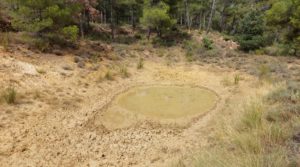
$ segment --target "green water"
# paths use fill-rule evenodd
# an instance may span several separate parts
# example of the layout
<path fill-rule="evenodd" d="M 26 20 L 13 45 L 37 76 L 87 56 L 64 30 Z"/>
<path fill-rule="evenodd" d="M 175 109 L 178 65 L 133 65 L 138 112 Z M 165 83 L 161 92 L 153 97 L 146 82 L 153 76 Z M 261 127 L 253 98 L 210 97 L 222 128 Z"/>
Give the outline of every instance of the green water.
<path fill-rule="evenodd" d="M 189 116 L 194 116 L 205 113 L 212 109 L 215 105 L 218 97 L 214 92 L 207 89 L 196 87 L 165 86 L 153 86 L 149 87 L 138 87 L 130 90 L 116 97 L 109 108 L 97 119 L 97 123 L 101 123 L 109 129 L 116 129 L 121 128 L 128 127 L 135 123 L 138 119 L 140 115 L 141 116 L 155 120 L 166 120 L 182 118 Z"/>
<path fill-rule="evenodd" d="M 142 87 L 133 89 L 122 95 L 117 98 L 117 104 L 121 107 L 125 109 L 138 114 L 142 114 L 149 117 L 161 118 L 174 119 L 186 116 L 194 115 L 199 113 L 206 112 L 214 107 L 217 97 L 215 93 L 209 90 L 197 87 L 185 87 L 173 86 L 169 87 L 163 86 L 156 86 L 152 87 Z"/>

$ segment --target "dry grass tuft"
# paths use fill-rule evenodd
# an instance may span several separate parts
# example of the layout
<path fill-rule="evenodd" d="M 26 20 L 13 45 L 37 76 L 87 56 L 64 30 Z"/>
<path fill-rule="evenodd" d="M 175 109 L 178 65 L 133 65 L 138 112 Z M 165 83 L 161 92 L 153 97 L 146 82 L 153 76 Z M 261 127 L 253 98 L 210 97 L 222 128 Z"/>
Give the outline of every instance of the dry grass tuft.
<path fill-rule="evenodd" d="M 126 78 L 130 77 L 130 72 L 129 74 L 128 70 L 126 66 L 121 66 L 120 69 L 120 73 L 123 78 Z"/>
<path fill-rule="evenodd" d="M 104 78 L 110 81 L 113 81 L 115 79 L 111 71 L 109 70 L 108 70 L 105 75 Z"/>
<path fill-rule="evenodd" d="M 142 58 L 140 58 L 137 64 L 137 69 L 143 69 L 144 67 L 144 59 Z"/>
<path fill-rule="evenodd" d="M 11 87 L 9 88 L 8 88 L 4 91 L 2 93 L 2 97 L 7 104 L 14 104 L 16 103 L 17 95 L 17 90 L 16 92 L 15 88 Z"/>

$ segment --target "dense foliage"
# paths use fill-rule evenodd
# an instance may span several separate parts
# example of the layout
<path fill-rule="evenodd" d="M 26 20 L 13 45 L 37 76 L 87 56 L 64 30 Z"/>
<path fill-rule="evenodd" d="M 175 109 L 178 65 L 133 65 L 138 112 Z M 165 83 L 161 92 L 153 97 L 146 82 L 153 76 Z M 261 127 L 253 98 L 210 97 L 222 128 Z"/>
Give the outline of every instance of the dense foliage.
<path fill-rule="evenodd" d="M 1 2 L 0 15 L 0 23 L 3 22 L 3 18 L 10 18 L 10 23 L 15 30 L 31 32 L 39 36 L 43 36 L 51 34 L 59 35 L 70 41 L 76 41 L 78 35 L 84 38 L 86 35 L 97 34 L 92 31 L 103 25 L 109 25 L 110 34 L 111 39 L 115 39 L 118 33 L 118 28 L 123 25 L 131 25 L 133 31 L 141 28 L 148 31 L 143 31 L 150 37 L 151 32 L 156 32 L 157 36 L 161 38 L 168 32 L 185 28 L 189 30 L 194 29 L 205 31 L 213 30 L 237 37 L 242 50 L 249 51 L 261 49 L 267 45 L 279 46 L 287 50 L 281 54 L 299 55 L 300 37 L 300 0 L 203 0 L 4 0 Z"/>

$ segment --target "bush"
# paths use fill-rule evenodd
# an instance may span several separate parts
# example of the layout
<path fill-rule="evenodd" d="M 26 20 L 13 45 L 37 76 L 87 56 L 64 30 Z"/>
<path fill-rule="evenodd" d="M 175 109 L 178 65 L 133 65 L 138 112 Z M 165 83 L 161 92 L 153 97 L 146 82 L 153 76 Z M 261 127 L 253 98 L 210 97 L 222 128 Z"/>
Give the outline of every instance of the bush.
<path fill-rule="evenodd" d="M 16 101 L 16 97 L 17 93 L 15 89 L 16 88 L 7 88 L 3 93 L 2 98 L 3 96 L 3 98 L 7 104 L 14 104 Z"/>
<path fill-rule="evenodd" d="M 251 11 L 242 19 L 240 29 L 238 30 L 239 32 L 239 36 L 238 34 L 237 41 L 239 42 L 240 48 L 241 50 L 249 52 L 248 51 L 259 49 L 261 47 L 263 47 L 265 42 L 264 41 L 263 35 L 264 29 L 264 21 L 262 16 L 260 12 L 258 11 Z"/>
<path fill-rule="evenodd" d="M 289 83 L 287 86 L 287 88 L 280 88 L 270 93 L 266 96 L 266 100 L 270 103 L 300 103 L 300 85 L 298 84 L 293 83 Z"/>
<path fill-rule="evenodd" d="M 213 44 L 214 42 L 210 39 L 206 37 L 205 36 L 202 40 L 203 46 L 205 49 L 209 50 L 213 49 Z"/>
<path fill-rule="evenodd" d="M 264 46 L 264 38 L 261 36 L 254 36 L 242 35 L 238 37 L 238 41 L 240 46 L 240 50 L 246 51 L 246 52 L 254 50 L 259 49 L 259 48 Z"/>
<path fill-rule="evenodd" d="M 134 38 L 139 40 L 143 39 L 143 35 L 139 33 L 138 33 L 134 35 Z"/>
<path fill-rule="evenodd" d="M 69 27 L 64 27 L 62 30 L 62 35 L 67 39 L 73 42 L 75 42 L 77 40 L 78 36 L 79 30 L 77 26 L 67 26 Z"/>
<path fill-rule="evenodd" d="M 266 47 L 263 49 L 265 54 L 273 56 L 293 56 L 297 54 L 296 51 L 296 49 L 294 45 L 290 44 L 274 44 L 274 45 Z"/>
<path fill-rule="evenodd" d="M 38 50 L 42 52 L 46 52 L 50 50 L 50 44 L 48 40 L 39 38 L 37 38 L 33 40 L 33 47 Z"/>
<path fill-rule="evenodd" d="M 176 45 L 176 41 L 174 39 L 170 38 L 164 38 L 162 37 L 160 38 L 157 37 L 153 39 L 152 43 L 155 47 L 159 47 L 161 46 L 166 47 L 170 47 Z"/>

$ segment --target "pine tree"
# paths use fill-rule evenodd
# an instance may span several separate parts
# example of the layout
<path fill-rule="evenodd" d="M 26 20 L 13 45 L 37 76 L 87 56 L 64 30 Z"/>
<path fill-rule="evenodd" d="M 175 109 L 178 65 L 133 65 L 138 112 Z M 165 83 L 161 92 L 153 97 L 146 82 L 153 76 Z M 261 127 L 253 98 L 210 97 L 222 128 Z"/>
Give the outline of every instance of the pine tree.
<path fill-rule="evenodd" d="M 13 18 L 12 23 L 15 28 L 19 30 L 30 32 L 34 33 L 40 36 L 47 34 L 60 34 L 71 40 L 76 40 L 78 31 L 77 27 L 74 23 L 73 16 L 79 11 L 80 7 L 77 3 L 69 2 L 65 0 L 21 0 L 23 1 L 18 1 L 16 10 L 12 14 Z"/>
<path fill-rule="evenodd" d="M 264 28 L 264 22 L 262 16 L 259 12 L 259 11 L 254 10 L 249 13 L 243 18 L 241 22 L 241 26 L 239 30 L 239 36 L 238 40 L 240 45 L 240 49 L 246 51 L 254 50 L 259 48 L 263 46 L 264 44 L 263 36 Z"/>
<path fill-rule="evenodd" d="M 176 20 L 172 19 L 168 13 L 170 8 L 169 7 L 166 3 L 162 2 L 160 2 L 156 4 L 152 4 L 151 2 L 147 1 L 143 11 L 143 17 L 141 18 L 141 22 L 144 26 L 148 27 L 148 39 L 150 38 L 151 32 L 152 29 L 156 30 L 157 33 L 159 37 L 162 37 L 162 34 L 166 31 L 170 29 L 176 22 Z"/>

